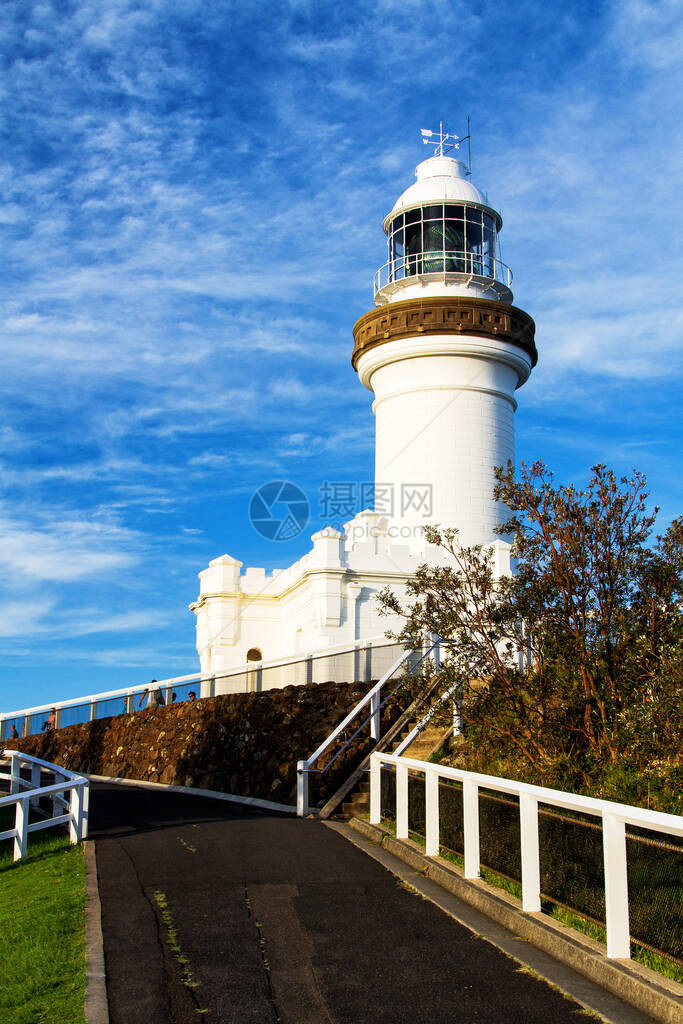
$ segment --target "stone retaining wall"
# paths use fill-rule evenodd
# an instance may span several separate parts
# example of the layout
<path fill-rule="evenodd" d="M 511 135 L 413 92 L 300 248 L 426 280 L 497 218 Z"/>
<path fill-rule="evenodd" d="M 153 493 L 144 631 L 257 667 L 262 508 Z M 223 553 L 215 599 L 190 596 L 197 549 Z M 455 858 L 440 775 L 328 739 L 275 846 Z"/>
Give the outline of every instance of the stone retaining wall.
<path fill-rule="evenodd" d="M 294 804 L 296 796 L 296 761 L 310 755 L 370 687 L 365 683 L 345 684 L 327 683 L 293 686 L 256 694 L 233 694 L 162 707 L 71 726 L 5 744 L 74 771 L 201 788 Z M 331 795 L 369 749 L 367 726 L 322 781 L 316 776 L 311 803 Z M 383 713 L 383 729 L 394 720 L 400 709 L 392 697 Z"/>

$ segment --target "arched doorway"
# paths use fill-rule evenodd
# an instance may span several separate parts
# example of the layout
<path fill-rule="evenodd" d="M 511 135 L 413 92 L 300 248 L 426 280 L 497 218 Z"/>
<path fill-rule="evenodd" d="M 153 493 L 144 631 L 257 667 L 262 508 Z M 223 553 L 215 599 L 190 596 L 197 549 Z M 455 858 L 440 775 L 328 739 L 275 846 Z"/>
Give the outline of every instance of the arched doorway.
<path fill-rule="evenodd" d="M 262 658 L 262 651 L 255 647 L 248 650 L 247 655 L 247 665 L 252 667 L 247 667 L 247 692 L 260 692 L 262 685 L 262 671 L 260 665 Z"/>

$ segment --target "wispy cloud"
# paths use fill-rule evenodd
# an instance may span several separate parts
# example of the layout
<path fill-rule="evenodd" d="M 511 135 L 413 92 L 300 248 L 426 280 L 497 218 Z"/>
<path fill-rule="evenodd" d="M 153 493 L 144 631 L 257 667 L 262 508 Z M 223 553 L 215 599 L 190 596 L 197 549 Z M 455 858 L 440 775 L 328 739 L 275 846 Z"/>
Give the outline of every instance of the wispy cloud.
<path fill-rule="evenodd" d="M 88 576 L 134 566 L 140 560 L 129 548 L 134 534 L 126 528 L 80 519 L 55 520 L 49 527 L 28 528 L 8 515 L 0 516 L 0 575 L 8 580 L 28 578 L 39 581 L 71 582 Z"/>

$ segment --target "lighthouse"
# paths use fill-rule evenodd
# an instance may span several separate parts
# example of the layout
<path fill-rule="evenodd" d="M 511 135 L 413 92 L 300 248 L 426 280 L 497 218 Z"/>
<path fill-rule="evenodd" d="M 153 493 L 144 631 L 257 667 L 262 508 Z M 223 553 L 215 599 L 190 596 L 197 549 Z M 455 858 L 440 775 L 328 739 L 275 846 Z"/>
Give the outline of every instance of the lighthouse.
<path fill-rule="evenodd" d="M 512 272 L 501 260 L 499 242 L 503 218 L 472 182 L 468 167 L 453 155 L 460 140 L 442 131 L 421 133 L 436 151 L 416 167 L 416 181 L 402 193 L 383 222 L 388 247 L 386 260 L 374 276 L 374 306 L 354 324 L 352 362 L 362 384 L 374 393 L 375 463 L 371 497 L 347 523 L 328 525 L 311 536 L 312 548 L 292 565 L 280 569 L 246 568 L 232 555 L 218 556 L 200 574 L 200 597 L 190 606 L 197 616 L 197 645 L 203 673 L 216 679 L 216 693 L 250 688 L 257 677 L 264 688 L 293 681 L 292 670 L 271 668 L 256 676 L 253 666 L 289 658 L 299 666 L 319 664 L 323 675 L 327 661 L 319 652 L 363 645 L 401 624 L 381 614 L 376 595 L 388 585 L 400 599 L 420 563 L 445 564 L 447 555 L 426 542 L 423 529 L 428 523 L 458 530 L 462 544 L 480 544 L 490 549 L 496 577 L 510 572 L 510 547 L 495 530 L 507 515 L 494 501 L 495 468 L 514 460 L 514 416 L 517 390 L 528 378 L 537 358 L 532 317 L 513 305 Z M 279 480 L 260 490 L 260 521 L 270 515 L 268 494 L 286 495 L 289 485 Z M 281 536 L 277 521 L 268 535 Z M 298 522 L 299 502 L 290 517 Z"/>
<path fill-rule="evenodd" d="M 373 406 L 376 421 L 375 495 L 392 495 L 394 532 L 418 555 L 424 550 L 421 527 L 425 524 L 425 505 L 429 505 L 429 521 L 459 530 L 461 544 L 488 544 L 494 540 L 504 512 L 493 499 L 494 469 L 514 459 L 515 392 L 528 378 L 537 359 L 533 319 L 513 305 L 512 272 L 500 259 L 499 237 L 503 219 L 472 181 L 465 163 L 449 154 L 458 144 L 458 137 L 441 132 L 422 131 L 426 142 L 434 141 L 435 153 L 416 167 L 416 181 L 402 193 L 383 222 L 388 247 L 387 260 L 374 276 L 374 308 L 359 319 L 354 328 L 353 364 L 362 383 L 375 394 Z"/>

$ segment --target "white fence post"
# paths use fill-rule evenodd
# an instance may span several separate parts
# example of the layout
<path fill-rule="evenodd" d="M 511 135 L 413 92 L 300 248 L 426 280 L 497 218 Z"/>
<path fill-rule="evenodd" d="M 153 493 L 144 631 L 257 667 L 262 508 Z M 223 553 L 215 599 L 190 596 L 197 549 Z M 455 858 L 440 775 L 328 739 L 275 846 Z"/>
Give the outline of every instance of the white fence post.
<path fill-rule="evenodd" d="M 10 752 L 10 796 L 20 792 L 20 771 L 21 761 L 18 752 Z"/>
<path fill-rule="evenodd" d="M 438 856 L 440 847 L 439 838 L 439 778 L 437 772 L 425 770 L 425 832 L 426 846 L 425 851 L 427 856 Z"/>
<path fill-rule="evenodd" d="M 609 813 L 603 813 L 603 842 L 607 944 L 607 956 L 611 959 L 630 958 L 630 939 L 626 842 L 624 821 Z"/>
<path fill-rule="evenodd" d="M 81 839 L 87 839 L 89 828 L 89 813 L 90 791 L 90 787 L 88 783 L 86 783 L 83 788 L 82 799 L 82 818 Z"/>
<path fill-rule="evenodd" d="M 297 816 L 302 817 L 308 812 L 308 798 L 309 794 L 308 779 L 308 773 L 306 769 L 306 763 L 303 759 L 297 762 Z"/>
<path fill-rule="evenodd" d="M 378 825 L 381 821 L 381 771 L 382 767 L 379 759 L 372 755 L 370 763 L 370 822 Z"/>
<path fill-rule="evenodd" d="M 532 796 L 526 793 L 519 794 L 520 823 L 521 868 L 522 882 L 522 911 L 527 912 L 540 912 L 541 908 L 540 891 L 540 865 L 538 815 L 538 801 Z"/>
<path fill-rule="evenodd" d="M 27 829 L 29 813 L 29 803 L 27 798 L 21 798 L 16 802 L 15 823 L 15 827 L 16 833 L 14 841 L 14 860 L 15 862 L 23 858 L 26 854 L 27 834 Z"/>
<path fill-rule="evenodd" d="M 375 741 L 379 741 L 381 733 L 380 708 L 380 696 L 379 691 L 371 697 L 370 705 L 371 711 L 370 730 L 371 738 Z"/>
<path fill-rule="evenodd" d="M 408 838 L 408 769 L 406 765 L 396 764 L 396 838 L 401 839 Z"/>
<path fill-rule="evenodd" d="M 363 661 L 364 662 L 363 667 L 362 681 L 366 682 L 370 682 L 372 678 L 372 644 L 370 641 L 363 649 L 364 656 Z"/>
<path fill-rule="evenodd" d="M 69 836 L 71 844 L 75 844 L 81 839 L 83 802 L 82 799 L 82 786 L 74 784 L 71 790 L 71 794 L 69 808 L 71 819 L 69 823 Z"/>
<path fill-rule="evenodd" d="M 33 763 L 31 765 L 31 784 L 32 788 L 36 789 L 40 788 L 41 772 L 40 765 Z M 30 800 L 30 805 L 37 806 L 39 802 L 39 797 L 32 797 Z"/>
<path fill-rule="evenodd" d="M 478 878 L 480 873 L 479 822 L 478 785 L 470 779 L 464 779 L 463 785 L 464 850 L 464 878 Z"/>

